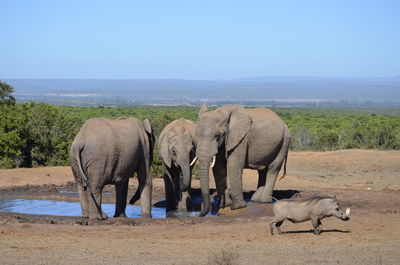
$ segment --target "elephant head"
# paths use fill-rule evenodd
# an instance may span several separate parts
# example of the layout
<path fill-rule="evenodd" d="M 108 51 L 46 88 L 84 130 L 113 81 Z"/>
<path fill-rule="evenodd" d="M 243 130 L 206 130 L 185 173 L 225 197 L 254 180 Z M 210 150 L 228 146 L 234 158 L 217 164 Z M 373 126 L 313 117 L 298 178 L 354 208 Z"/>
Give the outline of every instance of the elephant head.
<path fill-rule="evenodd" d="M 232 105 L 221 107 L 213 111 L 206 112 L 208 107 L 204 104 L 199 112 L 198 123 L 196 130 L 197 146 L 196 153 L 198 160 L 202 196 L 203 200 L 203 207 L 200 216 L 204 216 L 209 212 L 210 206 L 209 183 L 209 174 L 210 163 L 217 154 L 226 158 L 230 155 L 228 154 L 233 151 L 235 147 L 239 145 L 246 136 L 250 129 L 252 121 L 246 110 L 238 105 Z"/>
<path fill-rule="evenodd" d="M 169 168 L 176 167 L 180 172 L 180 191 L 186 191 L 191 185 L 191 167 L 194 163 L 193 162 L 193 158 L 195 155 L 195 148 L 194 141 L 192 135 L 188 131 L 181 127 L 174 127 L 165 134 L 160 136 L 159 145 L 159 153 L 165 165 Z"/>

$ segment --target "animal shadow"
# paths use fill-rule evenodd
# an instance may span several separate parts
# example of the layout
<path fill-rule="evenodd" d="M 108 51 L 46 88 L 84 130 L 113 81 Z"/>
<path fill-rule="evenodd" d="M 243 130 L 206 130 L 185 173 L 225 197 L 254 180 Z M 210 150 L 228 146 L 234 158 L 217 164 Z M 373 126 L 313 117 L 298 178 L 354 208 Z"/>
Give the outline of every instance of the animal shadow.
<path fill-rule="evenodd" d="M 322 230 L 321 229 L 320 234 L 327 233 L 352 233 L 352 231 L 350 230 L 345 230 L 333 229 L 330 229 L 326 230 Z M 312 230 L 299 230 L 297 231 L 282 231 L 282 234 L 299 234 L 314 233 L 314 231 Z"/>
<path fill-rule="evenodd" d="M 190 197 L 190 201 L 188 202 L 187 203 L 189 212 L 190 211 L 200 211 L 201 209 L 202 197 L 200 188 L 194 189 L 193 188 L 189 190 Z M 214 196 L 211 201 L 211 212 L 214 213 L 218 211 L 219 200 L 219 196 Z M 154 207 L 162 208 L 166 208 L 167 206 L 167 201 L 165 200 L 161 200 L 153 204 Z M 214 195 L 216 193 L 216 189 L 210 189 L 210 195 Z"/>
<path fill-rule="evenodd" d="M 274 190 L 272 195 L 275 199 L 279 200 L 284 199 L 288 199 L 294 197 L 296 197 L 300 195 L 300 191 L 298 190 L 294 190 L 290 189 L 288 190 Z M 246 202 L 250 202 L 252 197 L 255 192 L 256 191 L 248 191 L 250 192 L 245 192 L 243 193 L 244 199 Z"/>

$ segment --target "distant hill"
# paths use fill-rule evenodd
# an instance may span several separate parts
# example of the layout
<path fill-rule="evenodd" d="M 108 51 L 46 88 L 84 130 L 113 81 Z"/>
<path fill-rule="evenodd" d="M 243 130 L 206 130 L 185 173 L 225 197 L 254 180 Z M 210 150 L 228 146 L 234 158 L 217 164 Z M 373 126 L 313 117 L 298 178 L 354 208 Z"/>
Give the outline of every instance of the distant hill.
<path fill-rule="evenodd" d="M 14 86 L 16 100 L 23 101 L 32 100 L 54 104 L 75 105 L 96 105 L 100 104 L 114 106 L 160 104 L 165 105 L 174 104 L 189 104 L 196 105 L 206 102 L 217 105 L 221 104 L 236 103 L 247 105 L 298 106 L 355 106 L 400 107 L 400 78 L 342 78 L 300 77 L 267 77 L 262 76 L 227 80 L 193 80 L 171 79 L 123 79 L 119 80 L 79 79 L 7 79 L 3 80 Z"/>

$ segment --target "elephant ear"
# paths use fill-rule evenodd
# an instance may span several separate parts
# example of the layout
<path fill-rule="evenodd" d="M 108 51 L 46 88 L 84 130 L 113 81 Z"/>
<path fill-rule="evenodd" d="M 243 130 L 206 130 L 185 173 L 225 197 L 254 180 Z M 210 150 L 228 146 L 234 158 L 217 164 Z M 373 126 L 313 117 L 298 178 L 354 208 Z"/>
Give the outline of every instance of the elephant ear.
<path fill-rule="evenodd" d="M 159 144 L 159 154 L 162 160 L 168 168 L 171 168 L 171 158 L 169 154 L 168 145 L 168 137 L 165 133 L 160 139 Z"/>
<path fill-rule="evenodd" d="M 190 132 L 186 130 L 184 132 L 184 136 L 186 141 L 188 150 L 186 151 L 190 151 L 194 145 L 195 147 L 196 145 L 196 143 L 194 138 Z"/>
<path fill-rule="evenodd" d="M 152 134 L 152 130 L 153 132 L 152 127 L 150 121 L 147 119 L 146 118 L 143 122 L 143 124 L 144 128 L 147 133 Z"/>
<path fill-rule="evenodd" d="M 208 111 L 208 105 L 205 103 L 203 103 L 200 108 L 200 109 L 198 116 L 198 120 L 202 114 L 207 111 Z"/>
<path fill-rule="evenodd" d="M 235 148 L 243 139 L 249 131 L 252 123 L 252 119 L 244 108 L 237 106 L 237 108 L 233 109 L 230 116 L 228 127 L 228 132 L 226 140 L 226 151 L 228 152 Z"/>

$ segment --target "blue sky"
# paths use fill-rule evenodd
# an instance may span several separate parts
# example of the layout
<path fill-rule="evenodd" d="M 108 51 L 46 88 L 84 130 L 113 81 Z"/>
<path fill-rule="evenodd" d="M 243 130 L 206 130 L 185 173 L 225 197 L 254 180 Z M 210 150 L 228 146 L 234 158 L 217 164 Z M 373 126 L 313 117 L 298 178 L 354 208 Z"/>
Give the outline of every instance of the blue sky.
<path fill-rule="evenodd" d="M 400 1 L 354 1 L 350 0 L 320 1 L 173 1 L 86 1 L 20 0 L 14 1 L 0 0 L 0 78 L 155 78 L 211 79 L 259 76 L 329 76 L 362 77 L 391 77 L 400 75 Z"/>

